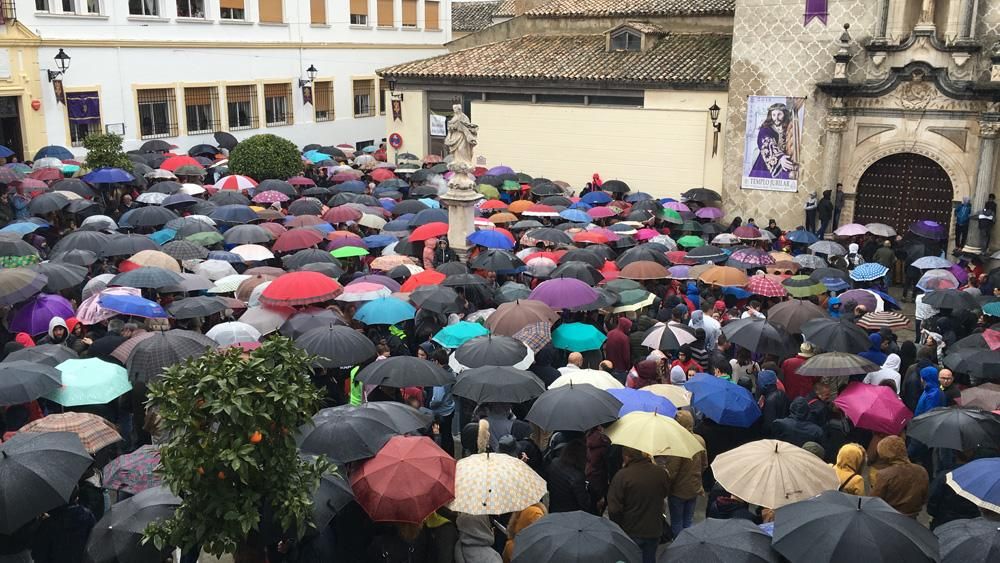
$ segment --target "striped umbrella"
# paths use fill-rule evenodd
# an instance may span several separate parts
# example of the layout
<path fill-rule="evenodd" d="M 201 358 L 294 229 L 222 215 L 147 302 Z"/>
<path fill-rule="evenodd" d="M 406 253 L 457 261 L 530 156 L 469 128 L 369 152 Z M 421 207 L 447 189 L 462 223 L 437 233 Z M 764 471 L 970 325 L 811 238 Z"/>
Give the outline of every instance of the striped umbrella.
<path fill-rule="evenodd" d="M 238 175 L 231 175 L 223 178 L 214 184 L 214 189 L 219 190 L 242 191 L 252 189 L 258 185 L 256 181 L 249 177 Z"/>
<path fill-rule="evenodd" d="M 885 311 L 881 312 L 868 312 L 856 323 L 862 328 L 873 331 L 885 328 L 894 329 L 902 329 L 909 328 L 910 324 L 910 320 L 900 313 L 891 311 Z"/>
<path fill-rule="evenodd" d="M 797 371 L 799 375 L 814 377 L 848 376 L 865 374 L 880 370 L 879 366 L 859 355 L 839 352 L 828 352 L 814 356 L 801 365 Z"/>

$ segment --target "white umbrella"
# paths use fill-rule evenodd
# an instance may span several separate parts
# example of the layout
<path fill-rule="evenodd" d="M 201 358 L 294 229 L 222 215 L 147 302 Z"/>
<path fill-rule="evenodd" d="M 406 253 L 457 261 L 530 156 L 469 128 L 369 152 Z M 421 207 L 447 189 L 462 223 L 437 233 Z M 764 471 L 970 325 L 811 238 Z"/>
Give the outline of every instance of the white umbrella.
<path fill-rule="evenodd" d="M 70 200 L 76 200 L 83 199 L 83 197 L 77 193 L 63 190 L 56 190 L 51 193 L 57 193 L 62 195 Z"/>
<path fill-rule="evenodd" d="M 267 287 L 273 282 L 268 281 L 258 285 L 252 290 L 247 302 L 248 307 L 256 307 L 260 305 L 260 296 Z"/>
<path fill-rule="evenodd" d="M 364 213 L 357 223 L 362 226 L 381 230 L 385 226 L 386 222 L 384 219 L 375 215 Z"/>
<path fill-rule="evenodd" d="M 114 274 L 102 274 L 95 276 L 85 284 L 82 293 L 82 297 L 85 301 L 89 297 L 102 291 L 106 288 L 109 281 L 114 278 Z"/>
<path fill-rule="evenodd" d="M 254 307 L 248 309 L 240 318 L 240 322 L 250 325 L 259 331 L 261 335 L 266 335 L 275 332 L 291 315 L 295 313 L 295 309 L 288 307 Z"/>
<path fill-rule="evenodd" d="M 162 169 L 156 169 L 144 175 L 147 180 L 157 179 L 176 180 L 176 176 L 168 170 Z"/>
<path fill-rule="evenodd" d="M 227 322 L 213 326 L 205 335 L 216 342 L 221 346 L 226 346 L 242 342 L 257 342 L 261 336 L 261 332 L 253 326 L 244 322 Z"/>
<path fill-rule="evenodd" d="M 86 218 L 81 222 L 80 227 L 95 224 L 100 224 L 104 228 L 111 230 L 118 230 L 118 225 L 111 217 L 104 215 L 94 215 Z"/>
<path fill-rule="evenodd" d="M 216 280 L 213 287 L 206 292 L 215 294 L 235 292 L 241 283 L 253 276 L 242 274 L 232 274 Z"/>
<path fill-rule="evenodd" d="M 136 201 L 147 204 L 157 205 L 161 205 L 166 198 L 169 197 L 168 194 L 157 192 L 144 192 L 137 197 Z"/>
<path fill-rule="evenodd" d="M 40 170 L 46 168 L 56 168 L 61 170 L 63 165 L 61 160 L 51 157 L 46 157 L 34 161 L 32 168 L 34 170 Z"/>
<path fill-rule="evenodd" d="M 570 371 L 562 375 L 552 382 L 548 387 L 550 389 L 572 384 L 576 385 L 587 384 L 603 390 L 624 388 L 623 384 L 606 372 L 599 370 L 585 369 Z"/>
<path fill-rule="evenodd" d="M 245 261 L 263 261 L 275 258 L 272 252 L 263 246 L 255 244 L 246 244 L 235 247 L 231 251 L 231 252 L 238 255 Z"/>
<path fill-rule="evenodd" d="M 229 262 L 218 260 L 206 260 L 196 265 L 193 272 L 211 280 L 216 281 L 231 275 L 235 275 L 237 272 Z"/>
<path fill-rule="evenodd" d="M 717 456 L 711 465 L 715 477 L 719 484 L 732 494 L 752 504 L 773 509 L 810 498 L 824 491 L 838 489 L 840 482 L 833 468 L 814 454 L 787 442 L 776 440 L 758 440 L 733 449 Z"/>
<path fill-rule="evenodd" d="M 186 183 L 180 187 L 179 193 L 182 193 L 193 196 L 202 194 L 206 192 L 205 188 L 196 184 Z"/>

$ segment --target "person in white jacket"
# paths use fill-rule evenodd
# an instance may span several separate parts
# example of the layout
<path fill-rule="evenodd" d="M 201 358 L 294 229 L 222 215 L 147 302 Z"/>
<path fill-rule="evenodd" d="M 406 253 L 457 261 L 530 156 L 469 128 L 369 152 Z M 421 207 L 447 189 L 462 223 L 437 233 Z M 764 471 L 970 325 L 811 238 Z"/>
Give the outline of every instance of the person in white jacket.
<path fill-rule="evenodd" d="M 884 380 L 892 380 L 897 395 L 899 395 L 901 386 L 901 376 L 899 370 L 901 363 L 901 358 L 896 354 L 889 354 L 887 357 L 880 370 L 873 372 L 867 374 L 863 381 L 865 384 L 880 385 Z"/>

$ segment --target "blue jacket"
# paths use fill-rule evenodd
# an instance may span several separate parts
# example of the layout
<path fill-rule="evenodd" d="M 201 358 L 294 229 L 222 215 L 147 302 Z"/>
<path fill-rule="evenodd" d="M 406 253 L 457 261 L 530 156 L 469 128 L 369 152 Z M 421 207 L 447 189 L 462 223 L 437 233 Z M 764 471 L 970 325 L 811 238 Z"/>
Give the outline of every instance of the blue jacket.
<path fill-rule="evenodd" d="M 946 398 L 939 385 L 938 373 L 938 369 L 933 366 L 929 366 L 920 370 L 920 376 L 924 384 L 924 388 L 914 411 L 914 416 L 918 416 L 935 408 L 945 406 Z"/>
<path fill-rule="evenodd" d="M 874 333 L 869 336 L 870 347 L 867 351 L 857 354 L 880 366 L 886 362 L 887 355 L 881 351 L 882 336 L 878 333 Z"/>
<path fill-rule="evenodd" d="M 956 220 L 957 225 L 965 225 L 969 223 L 971 215 L 972 210 L 971 203 L 962 203 L 957 206 L 955 214 Z"/>

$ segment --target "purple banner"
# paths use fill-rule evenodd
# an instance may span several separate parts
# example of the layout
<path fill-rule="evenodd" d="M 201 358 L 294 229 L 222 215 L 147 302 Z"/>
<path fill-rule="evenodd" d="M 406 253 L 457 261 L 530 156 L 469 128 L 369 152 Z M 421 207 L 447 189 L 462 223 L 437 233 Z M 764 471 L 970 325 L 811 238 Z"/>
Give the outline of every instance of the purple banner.
<path fill-rule="evenodd" d="M 828 15 L 828 0 L 806 0 L 806 4 L 804 18 L 804 25 L 808 25 L 812 19 L 819 19 L 823 25 L 827 25 Z"/>
<path fill-rule="evenodd" d="M 89 124 L 100 124 L 100 100 L 97 92 L 77 92 L 66 94 L 67 111 L 69 120 L 72 123 L 84 125 Z"/>

